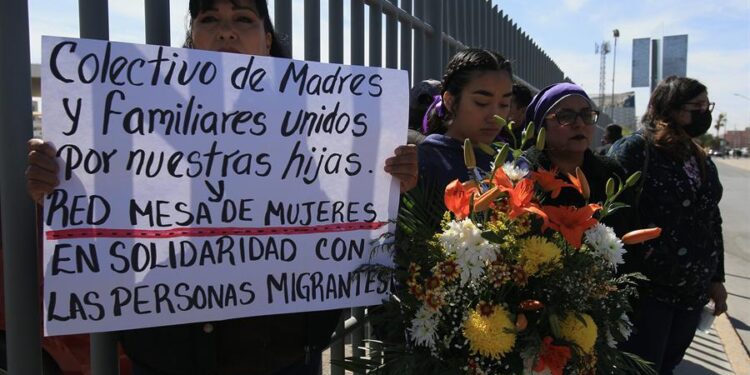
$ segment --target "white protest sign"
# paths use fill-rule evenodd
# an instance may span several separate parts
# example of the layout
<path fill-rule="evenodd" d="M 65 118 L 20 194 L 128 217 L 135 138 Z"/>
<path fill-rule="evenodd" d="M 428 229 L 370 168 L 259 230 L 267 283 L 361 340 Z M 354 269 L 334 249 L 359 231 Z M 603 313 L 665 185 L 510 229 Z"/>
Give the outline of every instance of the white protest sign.
<path fill-rule="evenodd" d="M 61 185 L 44 201 L 44 335 L 107 331 L 274 314 L 380 304 L 390 285 L 390 278 L 375 272 L 355 272 L 361 265 L 373 263 L 392 265 L 388 254 L 373 252 L 373 241 L 392 229 L 398 205 L 398 183 L 383 171 L 384 162 L 406 138 L 408 79 L 404 71 L 317 63 L 254 56 L 68 38 L 43 37 L 44 137 L 58 148 Z"/>

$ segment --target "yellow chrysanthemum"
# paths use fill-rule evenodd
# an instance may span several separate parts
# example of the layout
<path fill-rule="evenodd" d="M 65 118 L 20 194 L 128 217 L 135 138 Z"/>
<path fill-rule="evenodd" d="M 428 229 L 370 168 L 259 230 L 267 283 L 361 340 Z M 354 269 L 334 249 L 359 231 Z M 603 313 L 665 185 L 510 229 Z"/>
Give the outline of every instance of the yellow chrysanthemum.
<path fill-rule="evenodd" d="M 560 331 L 561 337 L 578 345 L 586 354 L 591 354 L 597 337 L 597 327 L 591 316 L 587 314 L 581 314 L 581 316 L 585 322 L 585 324 L 578 319 L 575 314 L 569 313 L 565 317 L 560 323 Z"/>
<path fill-rule="evenodd" d="M 548 241 L 545 238 L 537 236 L 533 236 L 527 239 L 526 239 L 521 242 L 521 252 L 519 257 L 519 261 L 527 275 L 532 276 L 538 272 L 541 265 L 545 263 L 549 263 L 558 264 L 562 253 L 560 249 L 555 244 Z"/>
<path fill-rule="evenodd" d="M 508 311 L 504 308 L 500 306 L 494 306 L 493 312 L 487 316 L 483 316 L 480 311 L 476 310 L 471 311 L 463 326 L 463 331 L 464 335 L 469 341 L 471 351 L 487 357 L 498 359 L 512 350 L 515 344 L 516 339 L 514 322 L 510 318 Z"/>

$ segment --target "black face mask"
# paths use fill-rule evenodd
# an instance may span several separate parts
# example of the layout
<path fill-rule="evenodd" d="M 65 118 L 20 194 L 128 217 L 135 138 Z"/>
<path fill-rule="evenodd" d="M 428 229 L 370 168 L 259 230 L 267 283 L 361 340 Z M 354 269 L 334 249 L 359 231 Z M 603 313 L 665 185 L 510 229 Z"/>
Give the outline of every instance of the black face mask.
<path fill-rule="evenodd" d="M 697 137 L 706 133 L 709 129 L 711 125 L 712 121 L 712 115 L 710 111 L 693 110 L 695 111 L 690 111 L 691 115 L 691 122 L 683 127 L 684 131 L 691 137 Z"/>

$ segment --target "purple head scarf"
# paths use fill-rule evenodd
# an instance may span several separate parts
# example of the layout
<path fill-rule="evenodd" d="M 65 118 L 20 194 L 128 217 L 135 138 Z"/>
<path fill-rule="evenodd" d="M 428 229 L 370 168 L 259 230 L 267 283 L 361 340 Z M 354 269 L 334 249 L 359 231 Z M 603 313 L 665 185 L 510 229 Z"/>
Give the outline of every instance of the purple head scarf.
<path fill-rule="evenodd" d="M 534 97 L 528 106 L 526 112 L 526 122 L 525 127 L 529 121 L 533 121 L 537 130 L 544 126 L 544 120 L 551 108 L 563 99 L 572 95 L 577 95 L 586 99 L 591 104 L 592 110 L 594 107 L 593 102 L 581 87 L 572 83 L 563 82 L 551 85 L 543 89 L 538 93 Z"/>

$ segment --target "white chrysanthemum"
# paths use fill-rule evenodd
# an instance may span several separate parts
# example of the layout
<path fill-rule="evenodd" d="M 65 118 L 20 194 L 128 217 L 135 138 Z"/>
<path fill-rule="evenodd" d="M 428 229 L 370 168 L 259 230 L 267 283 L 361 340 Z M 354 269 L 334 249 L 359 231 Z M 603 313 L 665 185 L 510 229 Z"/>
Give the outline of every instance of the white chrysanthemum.
<path fill-rule="evenodd" d="M 623 313 L 620 318 L 619 322 L 618 323 L 618 328 L 620 332 L 621 335 L 627 340 L 630 336 L 632 331 L 632 327 L 633 325 L 628 316 L 624 313 Z"/>
<path fill-rule="evenodd" d="M 599 223 L 594 226 L 585 232 L 585 241 L 594 249 L 596 254 L 604 259 L 611 264 L 614 269 L 616 269 L 617 265 L 624 263 L 623 256 L 625 252 L 624 246 L 621 240 L 616 235 L 613 229 L 603 224 Z"/>
<path fill-rule="evenodd" d="M 516 166 L 514 163 L 508 162 L 504 163 L 502 168 L 506 174 L 514 183 L 519 181 L 526 177 L 529 171 L 525 168 Z"/>
<path fill-rule="evenodd" d="M 632 324 L 630 321 L 628 316 L 624 313 L 623 313 L 620 318 L 618 322 L 618 330 L 625 340 L 629 339 L 632 329 Z M 607 329 L 606 333 L 606 337 L 608 346 L 612 348 L 616 348 L 618 342 L 617 341 L 608 329 Z"/>
<path fill-rule="evenodd" d="M 610 348 L 614 348 L 613 349 L 617 347 L 617 342 L 616 340 L 609 329 L 607 329 L 605 333 L 606 335 L 607 344 Z"/>
<path fill-rule="evenodd" d="M 437 326 L 439 321 L 438 317 L 439 313 L 430 309 L 427 305 L 422 305 L 415 315 L 414 319 L 412 319 L 412 324 L 408 331 L 415 344 L 428 347 L 434 350 L 435 346 L 435 340 L 437 333 Z"/>
<path fill-rule="evenodd" d="M 460 270 L 461 283 L 465 285 L 479 277 L 481 277 L 484 271 L 484 266 L 490 261 L 495 259 L 498 247 L 481 237 L 481 230 L 469 219 L 465 219 L 459 222 L 452 221 L 448 224 L 448 228 L 440 235 L 440 241 L 447 254 L 454 255 Z"/>

